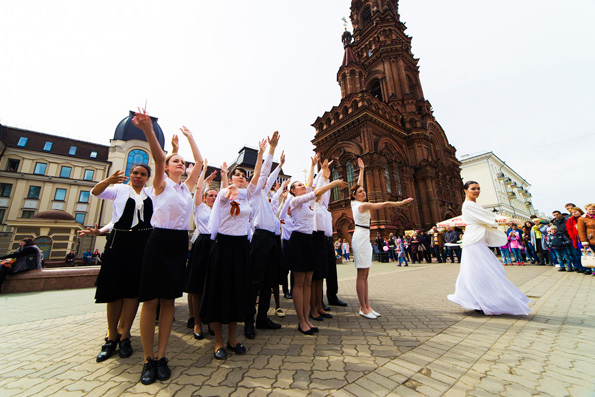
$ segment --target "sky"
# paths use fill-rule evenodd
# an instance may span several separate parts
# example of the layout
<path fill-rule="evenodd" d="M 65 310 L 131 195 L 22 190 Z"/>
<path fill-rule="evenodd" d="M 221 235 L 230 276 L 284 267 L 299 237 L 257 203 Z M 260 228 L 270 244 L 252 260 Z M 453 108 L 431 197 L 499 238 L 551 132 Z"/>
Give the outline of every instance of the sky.
<path fill-rule="evenodd" d="M 0 123 L 107 145 L 118 123 L 131 111 L 146 104 L 148 112 L 158 120 L 168 139 L 184 124 L 193 131 L 202 153 L 214 166 L 233 161 L 242 145 L 257 146 L 257 141 L 277 130 L 282 134 L 278 149 L 286 150 L 287 162 L 284 171 L 300 180 L 312 154 L 313 121 L 341 101 L 336 75 L 343 56 L 341 17 L 349 18 L 351 0 L 252 1 L 152 1 L 0 0 Z M 419 63 L 422 88 L 458 157 L 491 150 L 531 184 L 534 208 L 547 214 L 571 201 L 581 206 L 595 201 L 592 172 L 595 127 L 590 118 L 595 108 L 594 0 L 506 0 L 495 2 L 471 0 L 400 0 L 398 9 L 412 39 L 412 50 Z M 187 143 L 182 141 L 181 153 L 191 160 Z"/>

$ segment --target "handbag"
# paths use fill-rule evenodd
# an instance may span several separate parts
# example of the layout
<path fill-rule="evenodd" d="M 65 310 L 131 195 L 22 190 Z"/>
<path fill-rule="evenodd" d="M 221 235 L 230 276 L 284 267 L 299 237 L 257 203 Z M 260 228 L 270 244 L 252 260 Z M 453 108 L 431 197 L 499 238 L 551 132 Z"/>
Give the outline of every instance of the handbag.
<path fill-rule="evenodd" d="M 0 265 L 5 267 L 8 268 L 12 268 L 12 265 L 16 262 L 16 258 L 8 258 L 0 261 Z"/>
<path fill-rule="evenodd" d="M 583 254 L 581 257 L 581 266 L 587 268 L 595 268 L 595 254 L 592 249 L 588 248 L 583 250 Z"/>

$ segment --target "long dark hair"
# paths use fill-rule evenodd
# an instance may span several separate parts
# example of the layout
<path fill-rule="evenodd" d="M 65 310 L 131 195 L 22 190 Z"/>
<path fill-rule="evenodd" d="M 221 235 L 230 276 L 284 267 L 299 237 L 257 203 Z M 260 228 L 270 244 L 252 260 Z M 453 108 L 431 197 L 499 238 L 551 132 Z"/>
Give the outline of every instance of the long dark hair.
<path fill-rule="evenodd" d="M 350 197 L 352 201 L 355 200 L 354 196 L 358 189 L 361 187 L 363 188 L 364 187 L 358 184 L 356 184 L 351 188 Z"/>

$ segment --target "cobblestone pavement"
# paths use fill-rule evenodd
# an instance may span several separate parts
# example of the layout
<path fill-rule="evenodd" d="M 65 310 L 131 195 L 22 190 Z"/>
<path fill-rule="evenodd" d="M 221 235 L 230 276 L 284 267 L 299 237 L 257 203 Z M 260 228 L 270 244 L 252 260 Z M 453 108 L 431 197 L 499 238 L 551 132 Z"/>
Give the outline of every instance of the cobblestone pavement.
<path fill-rule="evenodd" d="M 176 317 L 167 355 L 172 369 L 172 379 L 147 386 L 138 383 L 143 360 L 137 318 L 133 330 L 132 343 L 135 351 L 131 358 L 122 359 L 117 355 L 102 363 L 95 363 L 105 332 L 105 306 L 93 304 L 94 289 L 0 295 L 0 353 L 0 396 L 117 396 L 121 395 L 198 396 L 244 395 L 299 396 L 305 395 L 364 396 L 373 395 L 426 396 L 595 396 L 595 318 L 592 307 L 595 297 L 595 277 L 557 271 L 551 267 L 506 267 L 507 276 L 531 298 L 532 313 L 529 317 L 511 316 L 486 317 L 463 309 L 447 300 L 446 295 L 453 292 L 458 269 L 458 264 L 428 264 L 399 268 L 391 264 L 375 263 L 370 274 L 370 296 L 374 309 L 383 315 L 375 321 L 357 315 L 358 306 L 355 291 L 355 272 L 352 264 L 339 265 L 340 297 L 350 304 L 345 308 L 332 307 L 333 319 L 321 322 L 318 337 L 298 334 L 291 302 L 281 298 L 281 307 L 289 309 L 286 318 L 273 318 L 284 325 L 279 331 L 257 330 L 256 339 L 244 341 L 242 326 L 238 327 L 239 339 L 248 347 L 248 354 L 221 361 L 213 360 L 213 339 L 195 341 L 186 326 L 187 306 L 185 297 L 176 301 Z"/>

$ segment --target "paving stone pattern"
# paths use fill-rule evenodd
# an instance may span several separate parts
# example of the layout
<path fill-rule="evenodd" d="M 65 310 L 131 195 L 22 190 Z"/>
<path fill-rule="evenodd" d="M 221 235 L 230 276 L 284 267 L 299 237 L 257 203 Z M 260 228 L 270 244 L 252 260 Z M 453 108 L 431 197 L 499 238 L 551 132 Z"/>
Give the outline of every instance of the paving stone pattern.
<path fill-rule="evenodd" d="M 0 295 L 0 353 L 0 396 L 226 396 L 327 396 L 388 396 L 595 396 L 595 317 L 593 313 L 595 277 L 557 271 L 551 267 L 506 267 L 507 276 L 531 298 L 531 316 L 484 316 L 463 309 L 447 300 L 446 295 L 453 292 L 458 269 L 458 264 L 427 264 L 398 268 L 392 264 L 375 263 L 370 274 L 370 296 L 373 308 L 383 315 L 375 321 L 357 315 L 358 304 L 355 292 L 355 271 L 352 264 L 339 265 L 340 297 L 350 304 L 345 308 L 332 307 L 334 318 L 318 323 L 321 332 L 316 336 L 304 336 L 296 331 L 296 318 L 291 301 L 281 298 L 282 307 L 288 309 L 286 318 L 271 317 L 284 325 L 281 330 L 257 330 L 256 340 L 244 340 L 242 326 L 238 326 L 239 340 L 246 345 L 249 353 L 222 361 L 213 360 L 213 339 L 195 341 L 185 323 L 188 315 L 185 297 L 176 301 L 176 317 L 167 353 L 172 371 L 172 379 L 146 386 L 139 383 L 142 359 L 137 316 L 131 340 L 135 353 L 124 360 L 117 355 L 102 363 L 94 362 L 105 335 L 105 306 L 93 304 L 94 289 Z"/>

